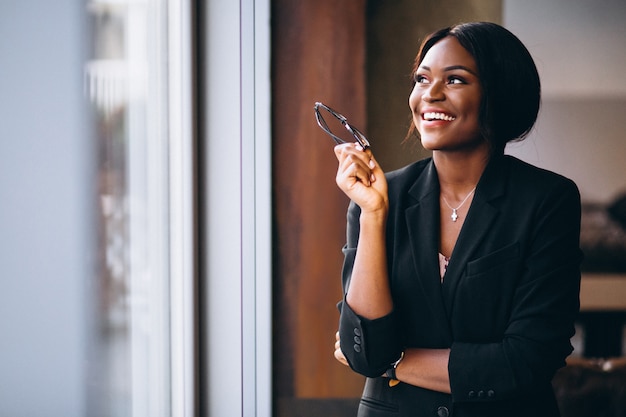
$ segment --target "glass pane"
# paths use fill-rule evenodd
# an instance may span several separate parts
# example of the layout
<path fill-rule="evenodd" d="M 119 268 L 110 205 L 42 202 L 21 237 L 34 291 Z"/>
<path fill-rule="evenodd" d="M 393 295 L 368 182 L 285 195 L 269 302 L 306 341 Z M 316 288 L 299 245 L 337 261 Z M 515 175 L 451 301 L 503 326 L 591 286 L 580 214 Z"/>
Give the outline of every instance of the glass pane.
<path fill-rule="evenodd" d="M 167 105 L 165 0 L 92 0 L 87 5 L 93 32 L 92 59 L 86 64 L 85 89 L 93 104 L 98 141 L 98 155 L 99 199 L 97 207 L 99 229 L 98 272 L 93 287 L 97 294 L 98 305 L 94 306 L 96 339 L 88 357 L 91 371 L 88 390 L 90 415 L 106 417 L 111 416 L 153 417 L 170 415 L 170 395 L 168 221 Z"/>

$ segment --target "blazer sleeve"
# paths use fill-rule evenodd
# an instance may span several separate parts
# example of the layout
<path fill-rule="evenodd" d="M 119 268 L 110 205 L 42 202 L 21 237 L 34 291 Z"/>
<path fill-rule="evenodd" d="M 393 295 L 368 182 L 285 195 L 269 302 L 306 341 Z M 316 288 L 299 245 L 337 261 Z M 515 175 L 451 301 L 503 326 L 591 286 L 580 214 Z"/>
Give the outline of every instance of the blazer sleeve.
<path fill-rule="evenodd" d="M 342 274 L 343 300 L 338 303 L 338 308 L 340 312 L 339 327 L 340 343 L 341 349 L 351 368 L 356 372 L 368 377 L 379 377 L 399 358 L 402 350 L 398 342 L 396 318 L 393 311 L 388 315 L 372 320 L 367 319 L 356 314 L 347 303 L 345 298 L 349 285 L 358 242 L 360 209 L 352 201 L 348 210 L 347 235 L 347 242 L 343 249 L 344 259 Z"/>
<path fill-rule="evenodd" d="M 547 388 L 556 370 L 565 364 L 565 359 L 572 351 L 570 340 L 574 333 L 574 322 L 579 310 L 580 266 L 582 255 L 579 246 L 580 224 L 580 195 L 574 183 L 568 180 L 556 183 L 537 206 L 533 224 L 527 224 L 531 231 L 525 258 L 522 262 L 521 278 L 514 292 L 510 318 L 502 339 L 488 343 L 453 343 L 448 366 L 453 402 L 472 402 L 504 400 L 529 394 Z M 532 402 L 532 394 L 527 398 Z"/>

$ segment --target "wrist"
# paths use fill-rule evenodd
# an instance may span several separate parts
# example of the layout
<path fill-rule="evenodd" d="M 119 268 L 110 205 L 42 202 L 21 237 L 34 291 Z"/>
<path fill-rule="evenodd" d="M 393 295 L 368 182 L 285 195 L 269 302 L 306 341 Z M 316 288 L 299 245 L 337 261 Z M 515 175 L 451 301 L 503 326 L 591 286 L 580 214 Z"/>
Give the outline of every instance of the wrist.
<path fill-rule="evenodd" d="M 399 365 L 404 358 L 406 352 L 402 351 L 400 356 L 399 359 L 392 363 L 385 373 L 386 377 L 390 378 L 390 386 L 393 386 L 391 381 L 398 381 L 397 374 L 396 376 L 396 371 Z"/>
<path fill-rule="evenodd" d="M 374 210 L 362 211 L 360 215 L 360 220 L 361 224 L 367 223 L 368 224 L 385 224 L 387 217 L 387 207 Z"/>

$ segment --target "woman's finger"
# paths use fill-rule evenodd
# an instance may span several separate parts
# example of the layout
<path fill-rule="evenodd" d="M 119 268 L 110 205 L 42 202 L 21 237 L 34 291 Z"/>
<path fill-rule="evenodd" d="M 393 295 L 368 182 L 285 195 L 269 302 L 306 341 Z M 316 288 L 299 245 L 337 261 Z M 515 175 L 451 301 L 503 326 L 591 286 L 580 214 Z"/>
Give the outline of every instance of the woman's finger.
<path fill-rule="evenodd" d="M 339 332 L 337 331 L 335 335 L 336 339 L 335 344 L 335 348 L 334 355 L 336 359 L 337 360 L 341 363 L 346 366 L 348 366 L 348 363 L 342 351 L 341 352 L 340 343 Z"/>
<path fill-rule="evenodd" d="M 341 363 L 346 366 L 348 366 L 348 363 L 345 357 L 341 351 L 340 349 L 336 349 L 334 353 L 335 358 Z"/>
<path fill-rule="evenodd" d="M 372 161 L 371 156 L 368 152 L 358 151 L 356 148 L 344 145 L 340 145 L 336 147 L 339 163 L 339 167 L 337 173 L 337 183 L 349 188 L 353 186 L 358 182 L 367 186 L 371 186 L 372 174 Z"/>

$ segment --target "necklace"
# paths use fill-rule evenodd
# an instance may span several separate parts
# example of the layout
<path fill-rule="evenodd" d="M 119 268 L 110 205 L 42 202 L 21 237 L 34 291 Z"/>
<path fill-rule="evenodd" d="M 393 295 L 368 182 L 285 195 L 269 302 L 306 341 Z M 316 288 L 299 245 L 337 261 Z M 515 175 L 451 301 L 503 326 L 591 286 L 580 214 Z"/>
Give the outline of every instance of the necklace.
<path fill-rule="evenodd" d="M 451 218 L 453 222 L 456 222 L 458 218 L 457 210 L 462 207 L 469 197 L 473 194 L 476 189 L 476 187 L 474 187 L 470 192 L 456 208 L 451 207 L 443 195 L 442 194 L 442 198 L 444 202 L 452 211 Z"/>

